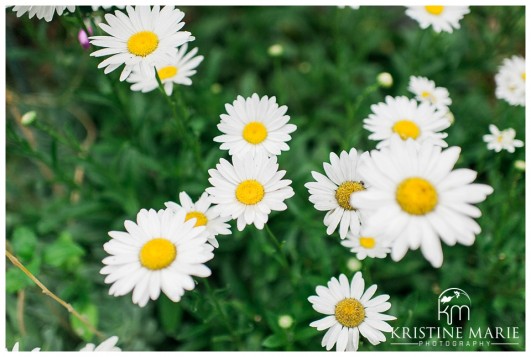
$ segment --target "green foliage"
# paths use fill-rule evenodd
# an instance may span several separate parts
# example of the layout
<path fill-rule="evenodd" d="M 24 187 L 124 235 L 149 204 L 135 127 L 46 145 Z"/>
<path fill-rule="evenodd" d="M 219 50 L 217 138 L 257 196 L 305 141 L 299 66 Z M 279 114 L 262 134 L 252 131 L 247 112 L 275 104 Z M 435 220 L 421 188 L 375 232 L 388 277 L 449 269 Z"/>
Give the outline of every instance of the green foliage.
<path fill-rule="evenodd" d="M 397 264 L 389 258 L 361 261 L 367 285 L 377 283 L 379 293 L 391 295 L 393 326 L 437 326 L 436 296 L 447 287 L 461 287 L 471 295 L 473 303 L 471 326 L 519 326 L 521 339 L 519 345 L 475 346 L 473 350 L 524 350 L 525 173 L 514 168 L 514 160 L 525 160 L 523 148 L 513 154 L 488 152 L 482 138 L 492 122 L 502 129 L 513 127 L 519 139 L 525 140 L 525 110 L 494 98 L 494 76 L 503 58 L 524 53 L 524 7 L 473 7 L 461 22 L 461 29 L 451 34 L 423 30 L 398 7 L 363 7 L 359 10 L 331 7 L 184 7 L 186 27 L 197 38 L 193 43 L 205 57 L 190 87 L 174 88 L 185 104 L 191 129 L 179 132 L 168 103 L 158 90 L 146 94 L 132 92 L 116 71 L 107 75 L 97 68 L 98 61 L 77 44 L 78 23 L 72 15 L 57 17 L 50 23 L 7 12 L 6 229 L 10 249 L 53 292 L 80 310 L 101 332 L 120 337 L 119 346 L 127 350 L 321 350 L 322 333 L 308 325 L 321 317 L 306 299 L 315 292 L 315 287 L 342 273 L 352 276 L 346 265 L 352 254 L 339 244 L 339 235 L 327 236 L 322 220 L 325 213 L 314 210 L 304 184 L 311 180 L 311 171 L 321 171 L 330 154 L 353 146 L 364 151 L 375 148 L 361 122 L 370 112 L 370 105 L 384 100 L 386 95 L 406 95 L 409 75 L 425 75 L 450 91 L 455 122 L 448 130 L 448 143 L 463 148 L 457 167 L 469 167 L 479 172 L 477 181 L 494 186 L 494 193 L 478 206 L 484 215 L 477 220 L 482 229 L 473 246 L 444 246 L 443 268 L 433 269 L 418 251 L 409 253 Z M 163 296 L 143 309 L 132 304 L 130 294 L 119 298 L 108 295 L 109 288 L 100 272 L 108 230 L 122 230 L 125 219 L 133 219 L 140 208 L 161 208 L 184 190 L 196 200 L 209 184 L 207 171 L 226 155 L 212 139 L 219 134 L 217 124 L 227 102 L 254 93 L 276 96 L 279 103 L 287 105 L 291 120 L 298 128 L 279 162 L 296 193 L 285 212 L 270 214 L 268 225 L 280 241 L 289 264 L 286 270 L 266 233 L 251 226 L 220 238 L 214 259 L 207 264 L 214 273 L 207 279 L 197 279 L 197 287 L 176 304 Z M 15 267 L 6 262 L 6 335 L 8 348 L 20 340 L 24 351 L 39 346 L 44 350 L 79 350 L 87 341 L 100 342 L 87 329 L 41 291 Z M 356 102 L 382 70 L 393 74 L 394 87 L 372 91 L 356 108 Z M 193 152 L 182 138 L 197 133 L 201 146 L 201 166 L 194 161 Z M 412 348 L 384 343 L 374 347 L 365 340 L 359 350 L 407 350 Z M 16 120 L 27 111 L 36 111 L 36 121 L 24 129 Z M 295 324 L 285 330 L 277 325 L 279 316 L 292 315 Z M 270 57 L 267 51 L 272 44 L 282 44 L 284 51 L 280 57 Z M 25 332 L 17 312 L 23 290 L 25 294 L 24 307 Z M 89 7 L 81 8 L 86 17 L 91 14 Z"/>

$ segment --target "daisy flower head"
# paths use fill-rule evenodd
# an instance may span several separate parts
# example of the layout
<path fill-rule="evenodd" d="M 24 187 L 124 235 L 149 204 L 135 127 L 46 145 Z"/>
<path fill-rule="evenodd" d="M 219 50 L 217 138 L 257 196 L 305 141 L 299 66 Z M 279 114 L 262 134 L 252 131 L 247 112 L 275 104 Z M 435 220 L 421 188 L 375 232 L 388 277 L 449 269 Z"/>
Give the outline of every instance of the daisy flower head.
<path fill-rule="evenodd" d="M 19 342 L 16 342 L 12 349 L 12 352 L 20 352 L 19 349 Z M 40 348 L 35 348 L 30 352 L 39 352 L 40 350 Z M 7 352 L 7 349 L 6 350 Z"/>
<path fill-rule="evenodd" d="M 150 299 L 157 300 L 162 290 L 171 301 L 178 302 L 186 290 L 192 290 L 196 286 L 191 276 L 208 277 L 211 273 L 210 269 L 204 264 L 213 258 L 213 246 L 206 244 L 207 238 L 205 226 L 195 226 L 195 220 L 186 221 L 186 211 L 180 210 L 176 213 L 169 209 L 159 211 L 142 209 L 138 214 L 136 223 L 128 220 L 123 224 L 128 232 L 114 231 L 109 232 L 111 240 L 104 244 L 104 250 L 111 255 L 103 259 L 104 267 L 100 270 L 101 274 L 106 275 L 105 283 L 112 284 L 108 294 L 115 296 L 122 296 L 132 291 L 132 301 L 141 307 L 145 306 Z"/>
<path fill-rule="evenodd" d="M 175 56 L 169 58 L 155 66 L 159 77 L 167 95 L 171 96 L 174 84 L 179 84 L 188 86 L 192 84 L 190 77 L 194 75 L 197 71 L 195 69 L 203 60 L 204 56 L 195 56 L 198 50 L 196 47 L 186 54 L 189 45 L 185 42 L 176 52 Z M 128 82 L 133 83 L 130 90 L 144 92 L 150 92 L 158 87 L 158 83 L 154 72 L 147 76 L 138 68 L 133 70 L 127 80 Z"/>
<path fill-rule="evenodd" d="M 264 96 L 261 99 L 256 93 L 246 99 L 239 95 L 232 105 L 227 103 L 225 106 L 228 114 L 222 114 L 220 123 L 217 128 L 224 134 L 214 138 L 214 141 L 222 143 L 220 147 L 223 150 L 229 150 L 230 156 L 262 153 L 268 156 L 280 155 L 282 151 L 290 150 L 287 142 L 291 140 L 290 134 L 295 131 L 297 127 L 293 124 L 287 124 L 291 116 L 285 115 L 288 108 L 284 105 L 279 107 L 274 96 L 270 97 Z"/>
<path fill-rule="evenodd" d="M 165 6 L 161 10 L 160 6 L 135 6 L 126 6 L 127 15 L 117 9 L 114 14 L 105 14 L 106 23 L 99 23 L 100 28 L 109 35 L 91 37 L 91 44 L 103 48 L 90 54 L 95 57 L 110 56 L 99 64 L 97 68 L 105 68 L 104 73 L 107 74 L 125 64 L 120 76 L 120 81 L 125 80 L 133 69 L 137 68 L 147 76 L 154 73 L 153 67 L 162 62 L 166 62 L 171 56 L 177 47 L 194 39 L 188 31 L 180 31 L 184 25 L 183 18 L 185 13 L 171 6 Z"/>
<path fill-rule="evenodd" d="M 452 104 L 452 100 L 450 99 L 448 90 L 443 87 L 436 87 L 435 82 L 425 77 L 421 77 L 411 76 L 410 79 L 408 89 L 411 93 L 415 94 L 416 98 L 419 102 L 427 102 L 433 105 L 439 110 L 447 112 L 449 110 L 448 107 Z"/>
<path fill-rule="evenodd" d="M 117 336 L 113 336 L 107 339 L 97 346 L 91 343 L 89 343 L 84 347 L 79 351 L 81 352 L 120 352 L 121 350 L 120 348 L 116 346 L 116 345 L 118 341 L 118 337 Z"/>
<path fill-rule="evenodd" d="M 510 128 L 500 131 L 494 124 L 489 125 L 490 134 L 484 135 L 483 139 L 487 144 L 487 148 L 496 152 L 499 152 L 504 149 L 510 153 L 514 153 L 516 148 L 524 146 L 524 142 L 515 138 L 516 133 L 514 129 Z"/>
<path fill-rule="evenodd" d="M 250 154 L 243 156 L 232 156 L 232 164 L 225 159 L 221 159 L 214 169 L 209 170 L 211 187 L 206 189 L 221 216 L 230 216 L 237 221 L 237 227 L 240 232 L 247 225 L 254 224 L 257 229 L 263 229 L 264 225 L 268 220 L 268 215 L 273 211 L 283 211 L 288 208 L 284 201 L 293 196 L 294 192 L 290 185 L 292 180 L 281 179 L 285 176 L 286 171 L 278 169 L 277 158 L 258 154 L 254 157 Z"/>
<path fill-rule="evenodd" d="M 513 106 L 525 106 L 525 83 L 526 79 L 525 60 L 522 56 L 511 56 L 513 57 L 504 59 L 495 77 L 496 87 L 495 93 L 497 98 L 503 99 Z"/>
<path fill-rule="evenodd" d="M 336 351 L 357 351 L 359 342 L 360 334 L 366 338 L 373 346 L 387 340 L 383 332 L 391 332 L 392 328 L 386 321 L 393 320 L 397 318 L 383 313 L 391 308 L 391 304 L 387 301 L 390 295 L 381 295 L 374 297 L 378 285 L 372 285 L 366 291 L 364 281 L 361 272 L 357 272 L 350 283 L 345 275 L 341 274 L 338 279 L 334 277 L 328 282 L 327 286 L 316 286 L 316 295 L 307 298 L 313 306 L 314 310 L 327 316 L 310 324 L 311 327 L 315 327 L 318 331 L 328 330 L 322 339 L 322 346 L 329 350 L 336 344 Z"/>
<path fill-rule="evenodd" d="M 362 210 L 371 210 L 371 214 L 364 222 L 365 233 L 369 236 L 382 236 L 392 237 L 391 258 L 396 261 L 402 260 L 409 248 L 413 250 L 420 248 L 423 255 L 434 267 L 440 267 L 444 259 L 440 240 L 451 246 L 457 244 L 472 245 L 476 235 L 481 232 L 481 228 L 474 219 L 481 216 L 481 211 L 474 205 L 483 201 L 494 191 L 491 186 L 473 183 L 478 173 L 469 169 L 453 169 L 460 153 L 460 147 L 452 147 L 445 150 L 426 142 L 419 147 L 412 140 L 404 141 L 394 138 L 388 147 L 372 151 L 361 172 L 364 180 L 370 186 L 367 190 L 352 197 L 351 202 Z"/>
<path fill-rule="evenodd" d="M 206 192 L 202 194 L 198 201 L 194 203 L 186 192 L 181 192 L 179 195 L 180 204 L 173 202 L 166 202 L 164 206 L 176 213 L 183 208 L 186 213 L 185 220 L 195 220 L 195 226 L 205 226 L 208 234 L 208 241 L 214 248 L 218 248 L 219 244 L 215 237 L 219 234 L 226 235 L 231 234 L 230 225 L 226 223 L 231 217 L 221 217 L 215 208 L 215 206 L 211 206 L 210 198 Z"/>
<path fill-rule="evenodd" d="M 440 32 L 442 31 L 452 33 L 454 29 L 459 29 L 460 27 L 459 21 L 470 11 L 468 6 L 450 6 L 432 5 L 430 6 L 409 6 L 406 11 L 406 15 L 417 21 L 422 29 L 425 29 L 432 25 L 434 32 Z"/>
<path fill-rule="evenodd" d="M 339 233 L 342 240 L 346 237 L 349 230 L 354 234 L 358 234 L 360 230 L 360 213 L 356 207 L 350 204 L 350 198 L 359 192 L 365 190 L 366 186 L 362 180 L 358 168 L 360 163 L 368 156 L 367 152 L 358 152 L 353 148 L 348 152 L 342 151 L 339 156 L 334 153 L 330 153 L 330 163 L 324 163 L 323 166 L 326 176 L 318 172 L 312 171 L 312 176 L 317 181 L 304 184 L 310 194 L 309 200 L 313 203 L 315 208 L 320 211 L 327 211 L 324 219 L 324 223 L 327 228 L 327 234 L 330 235 L 339 227 Z"/>
<path fill-rule="evenodd" d="M 50 22 L 56 12 L 60 17 L 67 9 L 70 13 L 75 11 L 75 6 L 69 5 L 67 6 L 14 6 L 12 11 L 16 12 L 16 16 L 20 17 L 26 13 L 28 13 L 30 20 L 34 15 L 39 19 L 44 18 L 46 22 Z"/>
<path fill-rule="evenodd" d="M 356 254 L 357 259 L 362 260 L 367 257 L 374 258 L 385 258 L 390 251 L 390 246 L 391 242 L 389 239 L 363 234 L 363 230 L 359 234 L 347 233 L 346 239 L 341 241 L 342 245 L 350 249 L 351 252 Z"/>
<path fill-rule="evenodd" d="M 426 102 L 419 103 L 413 99 L 402 96 L 396 97 L 386 96 L 385 101 L 371 106 L 372 113 L 364 121 L 364 128 L 372 132 L 368 139 L 380 141 L 377 145 L 378 149 L 389 145 L 390 141 L 393 137 L 399 138 L 405 141 L 409 139 L 419 144 L 427 142 L 437 146 L 446 147 L 447 143 L 443 140 L 448 134 L 440 132 L 449 127 L 450 123 L 445 116 L 446 112 L 438 110 L 436 107 Z"/>

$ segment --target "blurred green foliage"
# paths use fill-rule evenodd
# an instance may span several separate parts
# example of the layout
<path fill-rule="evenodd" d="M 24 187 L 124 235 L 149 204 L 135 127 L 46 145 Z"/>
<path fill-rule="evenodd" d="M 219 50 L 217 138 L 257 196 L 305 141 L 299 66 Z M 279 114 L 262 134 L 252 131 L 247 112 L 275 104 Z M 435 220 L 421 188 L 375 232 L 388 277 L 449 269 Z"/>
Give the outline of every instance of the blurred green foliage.
<path fill-rule="evenodd" d="M 194 34 L 200 54 L 206 56 L 190 86 L 177 88 L 190 113 L 192 128 L 200 137 L 204 170 L 197 168 L 191 153 L 180 140 L 167 103 L 158 91 L 145 94 L 131 92 L 127 84 L 118 82 L 119 70 L 107 76 L 77 43 L 78 22 L 74 16 L 57 17 L 50 23 L 16 16 L 7 9 L 7 247 L 58 296 L 71 303 L 105 334 L 120 336 L 119 346 L 126 350 L 321 350 L 322 333 L 308 326 L 321 317 L 306 300 L 317 287 L 343 272 L 352 277 L 346 263 L 353 255 L 340 245 L 338 235 L 326 236 L 322 213 L 313 209 L 303 184 L 311 180 L 311 170 L 320 171 L 330 152 L 346 149 L 345 141 L 364 151 L 375 148 L 361 122 L 370 113 L 370 105 L 383 100 L 386 95 L 406 95 L 409 75 L 425 75 L 450 91 L 455 122 L 448 130 L 448 144 L 462 146 L 462 155 L 456 166 L 478 170 L 478 181 L 492 185 L 495 191 L 480 207 L 484 215 L 478 220 L 483 230 L 472 247 L 444 247 L 444 265 L 434 270 L 418 251 L 408 253 L 399 264 L 387 259 L 362 261 L 362 270 L 367 283 L 377 283 L 379 292 L 391 295 L 393 326 L 437 326 L 436 303 L 439 292 L 452 286 L 467 290 L 473 301 L 472 326 L 518 326 L 521 338 L 518 345 L 473 347 L 478 349 L 524 349 L 524 216 L 524 173 L 513 168 L 515 159 L 524 159 L 523 148 L 513 154 L 488 152 L 482 138 L 491 123 L 516 129 L 518 139 L 524 139 L 524 108 L 511 106 L 494 97 L 494 75 L 503 58 L 524 53 L 524 7 L 472 7 L 453 34 L 421 30 L 416 22 L 406 16 L 404 7 L 363 7 L 358 10 L 330 7 L 184 7 L 186 28 Z M 220 246 L 211 262 L 210 293 L 203 280 L 176 305 L 163 296 L 143 309 L 132 304 L 130 296 L 111 298 L 99 272 L 108 230 L 122 230 L 124 219 L 133 219 L 140 208 L 163 208 L 164 201 L 175 200 L 183 189 L 196 199 L 208 185 L 206 168 L 213 167 L 220 157 L 227 157 L 211 139 L 219 134 L 216 126 L 227 102 L 254 93 L 277 96 L 298 128 L 287 152 L 279 156 L 280 168 L 285 169 L 297 195 L 288 201 L 288 211 L 270 215 L 270 228 L 282 241 L 291 266 L 286 271 L 275 259 L 277 253 L 265 234 L 251 226 L 219 238 Z M 97 339 L 8 262 L 6 276 L 6 335 L 9 349 L 18 340 L 23 351 L 39 346 L 44 350 L 75 350 Z M 394 75 L 393 88 L 372 92 L 354 113 L 354 102 L 382 70 Z M 395 346 L 385 342 L 375 347 L 364 341 L 360 350 L 408 350 L 411 346 Z M 38 114 L 33 126 L 22 128 L 15 120 L 31 109 Z M 279 315 L 290 315 L 295 322 L 288 330 L 278 326 Z M 277 43 L 283 47 L 282 56 L 270 57 L 267 49 Z M 85 16 L 91 15 L 89 7 L 81 8 Z"/>

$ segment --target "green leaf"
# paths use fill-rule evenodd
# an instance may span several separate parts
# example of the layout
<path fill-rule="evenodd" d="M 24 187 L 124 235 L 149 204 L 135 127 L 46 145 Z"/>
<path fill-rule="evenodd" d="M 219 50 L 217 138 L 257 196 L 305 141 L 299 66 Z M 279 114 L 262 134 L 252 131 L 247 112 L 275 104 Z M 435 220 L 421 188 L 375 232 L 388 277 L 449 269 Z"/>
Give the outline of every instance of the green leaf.
<path fill-rule="evenodd" d="M 70 313 L 70 321 L 72 328 L 79 337 L 88 342 L 92 340 L 94 333 L 83 323 L 76 317 Z M 86 304 L 79 306 L 74 306 L 74 308 L 92 324 L 92 326 L 96 327 L 98 323 L 98 309 L 96 305 L 92 304 Z"/>
<path fill-rule="evenodd" d="M 26 261 L 30 261 L 34 255 L 35 250 L 37 245 L 37 238 L 33 231 L 27 227 L 23 227 L 16 228 L 13 234 L 11 242 L 15 253 L 21 260 Z"/>
<path fill-rule="evenodd" d="M 287 344 L 287 339 L 285 335 L 275 334 L 267 337 L 262 343 L 263 346 L 267 348 L 277 348 L 283 346 Z"/>
<path fill-rule="evenodd" d="M 80 259 L 84 254 L 83 248 L 73 241 L 71 234 L 68 232 L 63 232 L 55 242 L 47 246 L 44 251 L 44 260 L 46 264 L 56 267 L 64 268 L 68 270 L 71 270 L 79 265 Z"/>

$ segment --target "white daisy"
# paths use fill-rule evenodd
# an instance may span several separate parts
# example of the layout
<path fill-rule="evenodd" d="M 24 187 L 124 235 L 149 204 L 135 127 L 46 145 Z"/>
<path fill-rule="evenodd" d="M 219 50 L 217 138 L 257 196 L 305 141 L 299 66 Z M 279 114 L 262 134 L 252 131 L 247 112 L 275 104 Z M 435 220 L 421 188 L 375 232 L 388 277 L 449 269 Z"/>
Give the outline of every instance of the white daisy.
<path fill-rule="evenodd" d="M 158 299 L 161 289 L 173 302 L 178 302 L 186 290 L 192 290 L 196 286 L 191 276 L 208 277 L 211 273 L 210 269 L 203 264 L 213 258 L 213 247 L 206 243 L 208 237 L 204 226 L 195 227 L 195 220 L 185 221 L 186 212 L 182 209 L 175 214 L 169 209 L 159 211 L 142 209 L 137 216 L 137 223 L 127 220 L 124 224 L 127 232 L 112 231 L 108 234 L 113 238 L 104 245 L 105 251 L 111 255 L 103 259 L 104 266 L 99 273 L 106 275 L 105 283 L 112 284 L 109 294 L 115 296 L 122 296 L 132 291 L 132 301 L 142 307 L 146 305 L 150 298 L 154 300 Z"/>
<path fill-rule="evenodd" d="M 160 9 L 160 5 L 152 8 L 148 6 L 126 6 L 127 15 L 120 11 L 116 10 L 114 15 L 109 13 L 105 14 L 106 23 L 100 23 L 99 27 L 111 36 L 91 36 L 91 44 L 104 48 L 91 53 L 93 57 L 110 56 L 99 64 L 97 68 L 105 68 L 104 73 L 110 73 L 125 63 L 119 81 L 125 80 L 134 68 L 138 67 L 144 74 L 148 75 L 152 74 L 156 65 L 167 60 L 174 52 L 177 47 L 194 39 L 188 31 L 179 31 L 184 25 L 183 19 L 184 13 L 170 5 Z"/>
<path fill-rule="evenodd" d="M 421 77 L 411 76 L 410 79 L 408 89 L 411 93 L 415 94 L 416 98 L 419 102 L 427 102 L 435 106 L 439 110 L 446 112 L 450 109 L 447 108 L 452 104 L 452 100 L 450 99 L 448 90 L 443 87 L 436 87 L 435 82 L 425 77 Z"/>
<path fill-rule="evenodd" d="M 496 96 L 497 98 L 506 100 L 509 104 L 514 105 L 525 106 L 525 86 L 526 78 L 525 59 L 520 56 L 511 56 L 513 57 L 504 59 L 495 77 L 496 85 Z"/>
<path fill-rule="evenodd" d="M 478 174 L 474 171 L 467 169 L 452 170 L 459 157 L 460 147 L 452 147 L 444 151 L 439 147 L 427 143 L 417 146 L 411 139 L 405 142 L 395 138 L 387 148 L 372 151 L 360 171 L 369 188 L 352 197 L 351 204 L 356 205 L 361 211 L 372 210 L 371 214 L 364 222 L 364 234 L 371 236 L 384 236 L 393 238 L 391 257 L 396 261 L 401 260 L 409 248 L 414 250 L 420 248 L 425 258 L 435 267 L 441 267 L 443 260 L 443 256 L 440 239 L 452 246 L 456 243 L 467 245 L 473 244 L 476 235 L 480 233 L 481 229 L 474 219 L 481 215 L 481 211 L 472 204 L 483 202 L 494 190 L 488 185 L 472 183 Z"/>
<path fill-rule="evenodd" d="M 115 5 L 105 5 L 97 6 L 99 5 L 93 6 L 95 5 L 91 6 L 93 11 L 97 11 L 100 8 L 107 10 L 113 7 L 115 7 L 119 9 L 121 9 L 125 8 L 125 6 Z"/>
<path fill-rule="evenodd" d="M 211 202 L 207 192 L 203 193 L 196 203 L 193 202 L 186 192 L 181 192 L 179 195 L 180 204 L 172 202 L 166 202 L 165 206 L 170 209 L 175 213 L 182 209 L 184 209 L 186 213 L 185 221 L 195 219 L 195 226 L 205 226 L 208 233 L 208 242 L 216 248 L 220 247 L 215 237 L 219 234 L 226 235 L 231 234 L 230 225 L 226 223 L 230 218 L 229 216 L 225 217 L 220 217 L 214 205 L 211 208 Z"/>
<path fill-rule="evenodd" d="M 328 330 L 322 339 L 322 346 L 329 350 L 336 344 L 336 351 L 357 351 L 360 332 L 373 346 L 387 340 L 383 332 L 391 332 L 392 328 L 386 321 L 393 320 L 397 318 L 383 313 L 391 308 L 391 304 L 387 301 L 390 295 L 380 295 L 373 298 L 378 285 L 372 285 L 365 291 L 365 283 L 361 272 L 357 272 L 350 283 L 345 275 L 341 274 L 338 279 L 334 277 L 328 283 L 328 287 L 322 286 L 316 286 L 317 296 L 312 296 L 308 298 L 317 312 L 328 315 L 324 318 L 313 322 L 309 325 L 320 331 Z"/>
<path fill-rule="evenodd" d="M 514 129 L 510 128 L 501 131 L 494 125 L 492 124 L 488 126 L 491 133 L 483 136 L 483 140 L 487 143 L 487 148 L 494 151 L 499 152 L 504 149 L 511 153 L 515 153 L 515 148 L 524 146 L 524 142 L 515 138 L 516 133 Z"/>
<path fill-rule="evenodd" d="M 294 191 L 290 186 L 292 180 L 282 180 L 286 172 L 284 170 L 278 171 L 277 157 L 269 157 L 259 154 L 254 157 L 249 154 L 245 156 L 232 156 L 233 165 L 223 158 L 216 166 L 216 169 L 209 169 L 210 176 L 209 181 L 213 186 L 205 189 L 211 196 L 211 202 L 217 204 L 217 209 L 221 216 L 230 216 L 237 221 L 237 227 L 240 232 L 247 225 L 254 224 L 256 228 L 263 229 L 264 225 L 268 220 L 268 216 L 271 211 L 282 211 L 288 209 L 284 201 L 294 195 Z"/>
<path fill-rule="evenodd" d="M 443 31 L 451 33 L 455 29 L 459 29 L 460 27 L 459 21 L 470 11 L 468 6 L 444 6 L 436 5 L 434 6 L 409 6 L 406 11 L 406 15 L 417 21 L 422 29 L 425 29 L 432 25 L 434 31 L 439 32 Z"/>
<path fill-rule="evenodd" d="M 21 17 L 23 14 L 28 13 L 30 20 L 34 15 L 39 19 L 44 18 L 47 23 L 51 21 L 56 11 L 60 17 L 67 9 L 70 13 L 75 11 L 75 6 L 69 5 L 67 6 L 14 6 L 12 11 L 16 12 L 17 17 Z"/>
<path fill-rule="evenodd" d="M 346 237 L 349 230 L 355 234 L 358 234 L 360 229 L 360 214 L 356 207 L 350 205 L 350 197 L 360 191 L 365 190 L 365 185 L 362 181 L 358 169 L 359 163 L 368 156 L 368 152 L 362 152 L 358 155 L 356 149 L 352 148 L 349 153 L 342 151 L 339 157 L 334 153 L 330 153 L 330 164 L 325 162 L 323 165 L 326 175 L 312 171 L 312 175 L 316 182 L 305 183 L 305 187 L 309 189 L 310 196 L 309 200 L 313 203 L 315 208 L 320 211 L 328 211 L 324 218 L 324 223 L 327 228 L 327 234 L 332 235 L 339 225 L 339 232 L 342 239 Z"/>
<path fill-rule="evenodd" d="M 284 105 L 279 107 L 274 96 L 270 98 L 264 96 L 260 99 L 256 93 L 246 99 L 239 95 L 232 105 L 228 104 L 224 105 L 228 114 L 222 114 L 220 123 L 217 128 L 224 134 L 214 138 L 214 141 L 222 143 L 220 147 L 223 150 L 229 150 L 229 155 L 244 155 L 248 153 L 254 154 L 259 152 L 269 155 L 280 155 L 282 151 L 287 151 L 290 147 L 285 143 L 291 140 L 291 136 L 289 134 L 295 131 L 297 127 L 293 124 L 288 124 L 290 117 L 286 113 L 288 108 Z"/>
<path fill-rule="evenodd" d="M 383 239 L 380 237 L 374 237 L 363 234 L 363 231 L 358 234 L 348 233 L 346 239 L 341 241 L 342 245 L 350 249 L 351 252 L 356 254 L 357 259 L 362 260 L 367 257 L 374 258 L 385 258 L 390 251 L 390 245 L 391 241 L 388 239 Z"/>
<path fill-rule="evenodd" d="M 197 48 L 192 49 L 189 53 L 185 54 L 189 45 L 186 43 L 176 50 L 176 55 L 156 65 L 158 75 L 168 96 L 172 94 L 174 84 L 191 85 L 192 81 L 189 77 L 193 76 L 196 72 L 195 68 L 203 61 L 204 56 L 198 56 L 194 57 L 198 50 Z M 158 87 L 158 83 L 153 71 L 148 76 L 138 69 L 132 71 L 127 81 L 134 84 L 130 87 L 132 91 L 150 92 Z"/>
<path fill-rule="evenodd" d="M 117 336 L 113 336 L 107 339 L 97 346 L 91 343 L 89 343 L 84 347 L 79 351 L 81 352 L 119 352 L 122 350 L 118 347 L 116 347 L 116 343 L 118 342 L 118 338 Z"/>
<path fill-rule="evenodd" d="M 450 123 L 445 116 L 445 112 L 436 109 L 436 107 L 426 102 L 418 103 L 413 99 L 409 99 L 405 96 L 395 97 L 386 96 L 385 103 L 382 102 L 371 106 L 372 113 L 364 121 L 364 128 L 372 132 L 368 138 L 372 140 L 378 140 L 377 148 L 388 146 L 391 138 L 398 137 L 404 140 L 411 139 L 420 144 L 424 142 L 429 142 L 434 145 L 446 147 L 447 143 L 443 140 L 448 134 L 440 132 L 449 127 Z"/>
<path fill-rule="evenodd" d="M 20 352 L 19 349 L 19 342 L 16 342 L 12 349 L 12 352 Z M 39 352 L 40 350 L 40 348 L 35 348 L 30 352 Z M 7 352 L 7 349 L 6 350 Z"/>

